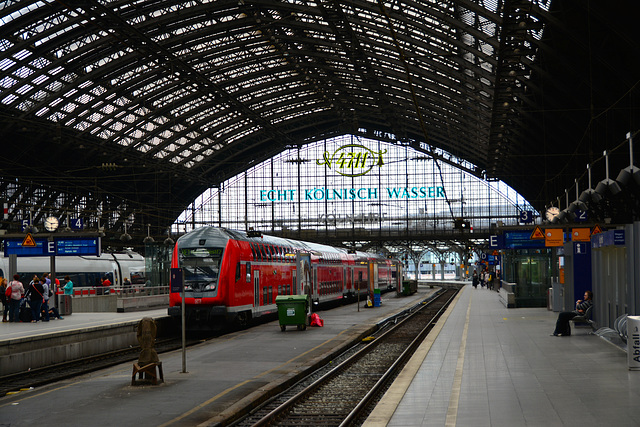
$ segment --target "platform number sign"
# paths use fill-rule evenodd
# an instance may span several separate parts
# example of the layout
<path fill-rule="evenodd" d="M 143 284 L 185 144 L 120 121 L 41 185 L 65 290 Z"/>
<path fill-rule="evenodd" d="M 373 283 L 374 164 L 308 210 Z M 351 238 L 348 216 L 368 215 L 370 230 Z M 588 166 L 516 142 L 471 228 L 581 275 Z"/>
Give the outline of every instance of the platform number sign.
<path fill-rule="evenodd" d="M 533 216 L 533 212 L 531 211 L 520 211 L 519 216 L 519 222 L 522 223 L 529 224 L 527 223 L 532 223 L 534 219 Z"/>
<path fill-rule="evenodd" d="M 76 230 L 82 230 L 84 227 L 84 223 L 83 218 L 70 218 L 70 228 Z"/>
<path fill-rule="evenodd" d="M 576 210 L 574 213 L 576 222 L 584 222 L 588 220 L 588 212 L 586 211 L 580 210 Z"/>

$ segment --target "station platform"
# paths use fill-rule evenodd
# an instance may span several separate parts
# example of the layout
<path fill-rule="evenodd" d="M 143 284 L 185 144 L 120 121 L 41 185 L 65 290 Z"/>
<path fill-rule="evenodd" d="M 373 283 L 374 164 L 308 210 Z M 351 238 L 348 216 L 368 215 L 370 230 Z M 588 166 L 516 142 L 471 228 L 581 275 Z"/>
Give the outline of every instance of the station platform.
<path fill-rule="evenodd" d="M 592 333 L 588 327 L 572 327 L 572 335 L 568 337 L 551 337 L 558 314 L 543 308 L 506 309 L 499 300 L 496 292 L 467 285 L 436 327 L 437 332 L 426 340 L 363 425 L 368 427 L 389 426 L 395 427 L 416 426 L 546 426 L 640 426 L 640 371 L 629 371 L 626 350 Z"/>
<path fill-rule="evenodd" d="M 45 366 L 65 362 L 138 345 L 136 333 L 138 323 L 144 317 L 153 317 L 163 332 L 170 326 L 170 319 L 166 308 L 162 309 L 123 313 L 76 313 L 66 316 L 62 320 L 51 318 L 50 322 L 24 323 L 0 323 L 0 376 L 10 375 Z"/>
<path fill-rule="evenodd" d="M 111 325 L 133 322 L 137 322 L 142 318 L 147 316 L 156 319 L 167 316 L 167 308 L 153 310 L 121 313 L 77 313 L 67 316 L 63 316 L 63 320 L 58 320 L 53 318 L 48 322 L 26 323 L 0 323 L 0 346 L 6 345 L 8 341 L 17 339 L 33 337 L 72 330 L 85 329 L 102 326 L 107 327 Z"/>
<path fill-rule="evenodd" d="M 163 366 L 164 383 L 131 386 L 133 363 L 123 364 L 79 377 L 0 398 L 0 425 L 22 426 L 43 425 L 85 426 L 90 425 L 182 426 L 217 425 L 237 413 L 241 413 L 254 405 L 257 400 L 264 399 L 289 386 L 302 377 L 309 368 L 328 362 L 351 344 L 371 334 L 384 319 L 416 305 L 439 289 L 424 286 L 411 296 L 397 296 L 395 292 L 382 294 L 382 307 L 364 308 L 364 302 L 350 304 L 318 312 L 324 323 L 324 327 L 308 327 L 304 332 L 289 327 L 285 333 L 281 331 L 277 320 L 208 340 L 186 349 L 186 372 L 182 373 L 182 351 L 160 354 Z M 51 321 L 47 324 L 11 324 L 2 331 L 11 331 L 11 327 L 21 328 L 10 333 L 32 333 L 47 334 L 46 327 L 72 327 L 81 328 L 83 324 L 104 322 L 105 327 L 117 317 L 118 323 L 126 314 L 138 319 L 155 313 L 146 311 L 137 313 L 97 314 L 92 318 L 73 315 L 60 321 Z"/>

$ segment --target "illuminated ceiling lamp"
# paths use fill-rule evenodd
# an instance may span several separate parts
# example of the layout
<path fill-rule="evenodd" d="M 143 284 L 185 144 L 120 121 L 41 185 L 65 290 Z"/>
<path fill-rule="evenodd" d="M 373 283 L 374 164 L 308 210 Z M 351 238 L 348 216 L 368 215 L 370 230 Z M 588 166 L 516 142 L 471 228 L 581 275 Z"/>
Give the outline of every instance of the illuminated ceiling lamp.
<path fill-rule="evenodd" d="M 632 138 L 631 133 L 627 133 L 626 137 L 629 142 L 630 162 L 630 166 L 621 170 L 617 178 L 616 179 L 621 185 L 626 186 L 632 178 L 633 178 L 637 185 L 640 185 L 640 168 L 634 166 L 633 159 L 633 142 Z"/>
<path fill-rule="evenodd" d="M 605 175 L 605 179 L 599 182 L 595 190 L 598 194 L 603 195 L 608 191 L 609 191 L 611 195 L 615 195 L 622 191 L 621 190 L 620 185 L 616 181 L 609 178 L 609 170 L 608 153 L 606 150 L 604 152 L 606 173 Z"/>

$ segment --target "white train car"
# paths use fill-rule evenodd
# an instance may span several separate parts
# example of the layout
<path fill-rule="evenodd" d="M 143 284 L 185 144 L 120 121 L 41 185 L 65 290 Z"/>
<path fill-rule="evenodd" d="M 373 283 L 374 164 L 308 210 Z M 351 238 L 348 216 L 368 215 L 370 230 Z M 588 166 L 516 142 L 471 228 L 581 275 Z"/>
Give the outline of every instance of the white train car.
<path fill-rule="evenodd" d="M 145 261 L 142 255 L 132 252 L 125 253 L 104 253 L 100 256 L 56 256 L 55 261 L 55 272 L 56 278 L 61 279 L 68 275 L 73 282 L 75 287 L 87 287 L 100 286 L 103 277 L 108 277 L 114 288 L 122 287 L 124 278 L 128 278 L 132 284 L 143 284 L 145 280 Z M 50 257 L 17 257 L 17 272 L 20 276 L 22 282 L 26 284 L 30 282 L 34 275 L 40 275 L 51 272 Z M 4 253 L 0 252 L 0 277 L 9 277 L 9 257 L 5 257 Z"/>

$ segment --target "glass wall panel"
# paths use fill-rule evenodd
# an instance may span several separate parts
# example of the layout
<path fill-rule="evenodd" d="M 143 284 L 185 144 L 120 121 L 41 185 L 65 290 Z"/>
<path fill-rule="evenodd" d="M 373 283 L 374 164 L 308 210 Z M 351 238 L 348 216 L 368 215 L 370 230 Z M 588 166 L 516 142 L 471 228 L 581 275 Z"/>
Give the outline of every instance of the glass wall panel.
<path fill-rule="evenodd" d="M 517 225 L 520 210 L 535 211 L 525 199 L 503 182 L 480 179 L 464 170 L 442 161 L 437 161 L 425 154 L 410 147 L 347 135 L 288 150 L 223 183 L 219 189 L 209 189 L 196 199 L 191 207 L 182 213 L 172 228 L 174 232 L 181 233 L 203 225 L 213 225 L 242 230 L 252 227 L 263 232 L 291 230 L 310 233 L 319 230 L 338 233 L 356 229 L 374 231 L 381 234 L 401 231 L 424 230 L 453 230 L 456 219 L 464 219 L 476 230 L 489 230 L 492 224 Z M 471 169 L 475 167 L 443 151 L 438 154 Z"/>

